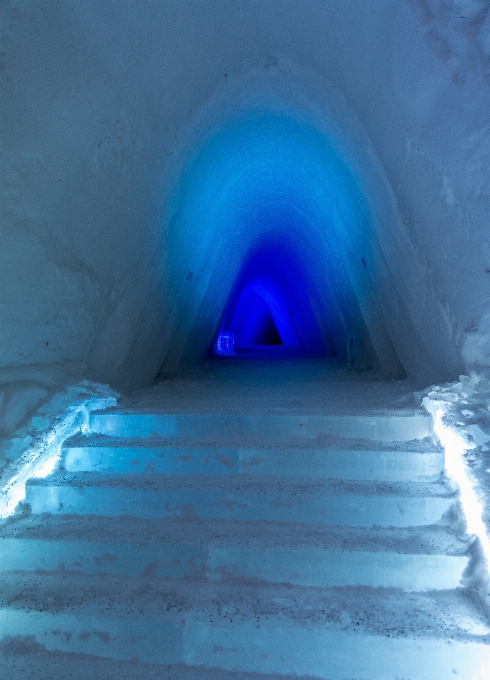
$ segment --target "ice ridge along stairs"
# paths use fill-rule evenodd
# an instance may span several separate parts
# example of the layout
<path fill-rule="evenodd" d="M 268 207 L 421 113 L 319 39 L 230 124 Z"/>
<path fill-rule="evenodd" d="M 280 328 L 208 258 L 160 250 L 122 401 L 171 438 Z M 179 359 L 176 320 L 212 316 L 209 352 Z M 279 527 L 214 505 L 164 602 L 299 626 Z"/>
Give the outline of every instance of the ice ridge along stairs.
<path fill-rule="evenodd" d="M 94 670 L 100 660 L 134 673 L 149 669 L 147 678 L 214 679 L 307 677 L 328 680 L 447 680 L 452 677 L 476 680 L 490 677 L 489 632 L 486 620 L 466 583 L 472 570 L 472 544 L 461 523 L 457 493 L 444 478 L 444 455 L 431 437 L 431 420 L 426 414 L 400 411 L 375 415 L 186 412 L 168 413 L 115 410 L 91 413 L 91 433 L 65 442 L 60 468 L 48 478 L 28 482 L 26 500 L 30 512 L 3 524 L 1 550 L 2 604 L 0 626 L 3 636 L 25 636 L 46 648 L 45 656 L 66 653 L 66 668 L 91 654 Z"/>

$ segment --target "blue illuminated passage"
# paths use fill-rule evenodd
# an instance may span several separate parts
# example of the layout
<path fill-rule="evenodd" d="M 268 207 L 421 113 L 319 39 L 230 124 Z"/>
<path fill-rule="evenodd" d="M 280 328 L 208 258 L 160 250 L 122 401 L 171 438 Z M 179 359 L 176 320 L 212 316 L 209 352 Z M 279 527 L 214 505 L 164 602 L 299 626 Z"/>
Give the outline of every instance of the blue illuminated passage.
<path fill-rule="evenodd" d="M 226 309 L 223 320 L 215 340 L 212 353 L 219 356 L 253 355 L 258 356 L 321 355 L 326 354 L 326 348 L 310 303 L 303 279 L 291 256 L 283 248 L 260 248 L 252 255 L 242 271 Z"/>
<path fill-rule="evenodd" d="M 366 264 L 371 262 L 371 228 L 364 200 L 348 160 L 327 133 L 294 116 L 266 110 L 245 112 L 224 124 L 203 143 L 195 157 L 189 162 L 178 189 L 166 243 L 164 267 L 170 306 L 175 310 L 175 326 L 162 370 L 162 375 L 202 361 L 211 355 L 241 356 L 335 355 L 360 371 L 371 366 L 371 344 L 363 313 L 369 289 Z M 372 319 L 372 304 L 366 317 Z"/>

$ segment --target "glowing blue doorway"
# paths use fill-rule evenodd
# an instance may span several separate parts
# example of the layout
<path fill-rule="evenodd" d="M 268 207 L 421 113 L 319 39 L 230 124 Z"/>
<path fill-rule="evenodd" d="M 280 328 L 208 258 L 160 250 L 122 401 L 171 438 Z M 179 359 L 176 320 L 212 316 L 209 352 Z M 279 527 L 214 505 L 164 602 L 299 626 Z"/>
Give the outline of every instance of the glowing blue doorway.
<path fill-rule="evenodd" d="M 211 353 L 217 356 L 248 356 L 277 357 L 334 354 L 330 341 L 328 351 L 311 306 L 306 285 L 298 264 L 294 262 L 294 258 L 282 248 L 277 247 L 259 248 L 249 259 L 243 268 L 225 310 Z"/>

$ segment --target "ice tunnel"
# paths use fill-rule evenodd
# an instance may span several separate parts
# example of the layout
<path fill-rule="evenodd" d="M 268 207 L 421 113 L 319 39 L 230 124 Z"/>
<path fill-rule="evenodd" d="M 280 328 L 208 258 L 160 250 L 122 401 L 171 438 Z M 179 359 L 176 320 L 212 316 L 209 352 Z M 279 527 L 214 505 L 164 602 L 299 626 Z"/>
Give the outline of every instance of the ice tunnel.
<path fill-rule="evenodd" d="M 166 374 L 207 356 L 236 306 L 239 313 L 240 286 L 247 287 L 247 267 L 261 253 L 274 253 L 274 298 L 293 324 L 298 350 L 333 353 L 356 368 L 378 366 L 387 375 L 407 375 L 423 386 L 489 366 L 488 239 L 482 232 L 488 208 L 488 122 L 483 113 L 489 110 L 486 3 L 465 0 L 449 10 L 444 2 L 332 1 L 168 2 L 107 2 L 53 3 L 39 11 L 34 1 L 7 10 L 1 72 L 5 96 L 2 100 L 2 219 L 5 223 L 0 251 L 2 363 L 6 384 L 34 379 L 42 388 L 86 378 L 129 392 L 151 384 L 161 367 Z M 277 316 L 260 313 L 256 311 L 277 343 Z M 288 342 L 268 347 L 284 353 Z"/>
<path fill-rule="evenodd" d="M 290 254 L 276 247 L 262 245 L 248 260 L 238 278 L 224 312 L 223 319 L 211 352 L 211 356 L 234 356 L 275 357 L 329 355 L 335 353 L 330 337 L 323 338 L 310 302 L 307 284 L 300 268 L 294 261 L 294 253 Z"/>
<path fill-rule="evenodd" d="M 165 267 L 175 306 L 175 329 L 161 373 L 171 373 L 210 354 L 220 356 L 336 356 L 344 360 L 350 368 L 360 371 L 375 367 L 394 377 L 405 374 L 376 305 L 372 267 L 376 245 L 375 230 L 353 170 L 326 134 L 300 118 L 270 110 L 254 110 L 227 122 L 205 142 L 185 172 L 176 201 L 177 207 L 170 225 Z"/>
<path fill-rule="evenodd" d="M 489 678 L 488 581 L 483 556 L 489 556 L 490 378 L 490 87 L 490 12 L 488 0 L 144 0 L 67 1 L 2 0 L 0 26 L 0 517 L 14 516 L 3 524 L 0 568 L 6 589 L 0 616 L 0 665 L 11 655 L 14 675 L 36 666 L 37 677 L 54 677 L 61 664 L 72 677 L 246 677 L 389 678 L 411 676 L 426 680 Z"/>

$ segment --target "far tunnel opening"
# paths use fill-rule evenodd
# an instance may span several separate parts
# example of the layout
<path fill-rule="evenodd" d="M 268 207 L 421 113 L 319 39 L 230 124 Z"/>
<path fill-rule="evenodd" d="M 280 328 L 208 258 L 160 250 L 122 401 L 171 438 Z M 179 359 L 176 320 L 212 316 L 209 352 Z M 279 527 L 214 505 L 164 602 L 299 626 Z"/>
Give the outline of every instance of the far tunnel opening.
<path fill-rule="evenodd" d="M 300 356 L 330 356 L 336 354 L 330 339 L 325 343 L 312 307 L 306 281 L 299 265 L 285 249 L 277 246 L 255 250 L 245 263 L 233 289 L 209 354 L 216 357 L 242 357 L 249 356 L 266 358 Z"/>

